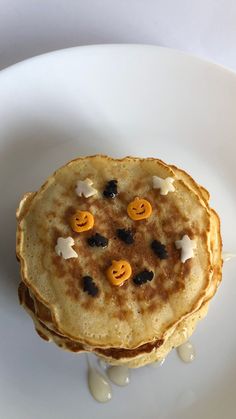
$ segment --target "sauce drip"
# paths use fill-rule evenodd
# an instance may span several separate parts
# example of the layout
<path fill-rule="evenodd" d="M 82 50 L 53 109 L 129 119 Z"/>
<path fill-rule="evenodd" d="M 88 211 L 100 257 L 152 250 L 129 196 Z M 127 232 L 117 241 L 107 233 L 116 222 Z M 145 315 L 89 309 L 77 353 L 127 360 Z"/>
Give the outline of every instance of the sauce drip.
<path fill-rule="evenodd" d="M 226 262 L 234 258 L 236 258 L 236 253 L 224 252 L 223 251 L 222 257 L 224 262 Z"/>
<path fill-rule="evenodd" d="M 165 358 L 161 359 L 157 361 L 155 361 L 149 365 L 151 366 L 149 367 L 156 368 L 157 368 L 163 365 L 165 361 Z"/>
<path fill-rule="evenodd" d="M 88 386 L 91 394 L 96 401 L 103 403 L 108 402 L 112 397 L 112 390 L 110 385 L 102 373 L 100 373 L 97 369 L 93 367 L 89 364 L 88 367 Z"/>
<path fill-rule="evenodd" d="M 180 358 L 183 362 L 188 363 L 192 362 L 195 358 L 195 350 L 191 342 L 189 341 L 188 341 L 181 345 L 177 348 L 177 352 Z"/>
<path fill-rule="evenodd" d="M 115 384 L 119 386 L 124 386 L 128 385 L 130 381 L 129 370 L 127 367 L 123 366 L 112 366 L 107 369 L 107 374 L 110 380 Z"/>
<path fill-rule="evenodd" d="M 105 371 L 107 369 L 108 365 L 103 359 L 99 358 L 98 359 L 97 361 L 100 368 Z"/>

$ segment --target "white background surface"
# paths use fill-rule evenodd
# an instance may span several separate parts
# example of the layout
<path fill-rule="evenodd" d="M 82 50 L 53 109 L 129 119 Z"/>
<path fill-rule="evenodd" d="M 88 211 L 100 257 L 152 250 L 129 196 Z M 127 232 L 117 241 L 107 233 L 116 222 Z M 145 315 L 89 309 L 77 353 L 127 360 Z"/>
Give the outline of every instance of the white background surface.
<path fill-rule="evenodd" d="M 46 52 L 72 46 L 101 43 L 148 43 L 180 49 L 222 64 L 236 70 L 236 0 L 230 0 L 0 0 L 0 69 L 29 57 Z"/>

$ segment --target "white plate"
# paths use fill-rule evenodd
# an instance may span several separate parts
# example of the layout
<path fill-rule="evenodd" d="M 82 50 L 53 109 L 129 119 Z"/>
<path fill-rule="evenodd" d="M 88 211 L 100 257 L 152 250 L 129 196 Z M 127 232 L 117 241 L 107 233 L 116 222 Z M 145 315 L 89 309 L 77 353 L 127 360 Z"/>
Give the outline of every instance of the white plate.
<path fill-rule="evenodd" d="M 59 166 L 75 156 L 97 153 L 105 153 L 117 156 L 132 155 L 158 157 L 187 169 L 196 179 L 211 191 L 213 205 L 221 214 L 224 248 L 230 251 L 236 251 L 235 225 L 236 203 L 235 173 L 236 137 L 236 75 L 225 69 L 178 52 L 152 46 L 109 45 L 69 49 L 45 55 L 23 62 L 0 73 L 0 160 L 1 240 L 0 253 L 1 269 L 0 315 L 1 329 L 0 358 L 1 368 L 0 417 L 4 419 L 87 419 L 126 418 L 211 419 L 234 418 L 236 414 L 235 402 L 236 382 L 236 336 L 235 329 L 236 307 L 235 262 L 231 261 L 225 266 L 223 282 L 206 318 L 199 326 L 192 339 L 197 350 L 197 360 L 191 365 L 182 364 L 174 351 L 160 369 L 148 367 L 133 371 L 130 386 L 126 388 L 114 388 L 114 399 L 106 405 L 96 404 L 87 390 L 85 357 L 65 353 L 52 344 L 45 343 L 34 333 L 31 321 L 18 304 L 17 297 L 18 267 L 15 261 L 14 246 L 15 236 L 15 208 L 23 192 L 37 189 L 47 176 Z"/>

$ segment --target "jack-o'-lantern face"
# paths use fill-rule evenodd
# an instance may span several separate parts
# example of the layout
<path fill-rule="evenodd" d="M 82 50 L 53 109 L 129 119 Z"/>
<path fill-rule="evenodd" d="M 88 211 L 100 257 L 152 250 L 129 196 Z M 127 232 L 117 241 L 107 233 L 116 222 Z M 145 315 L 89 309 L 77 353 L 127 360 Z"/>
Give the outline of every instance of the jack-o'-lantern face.
<path fill-rule="evenodd" d="M 83 211 L 77 210 L 75 214 L 71 217 L 70 222 L 71 227 L 73 231 L 80 233 L 92 229 L 94 225 L 94 219 L 93 215 L 89 212 L 87 211 Z"/>
<path fill-rule="evenodd" d="M 127 208 L 127 212 L 130 218 L 134 220 L 138 220 L 147 219 L 152 213 L 152 207 L 150 203 L 150 202 L 145 199 L 136 197 L 133 201 L 129 203 Z"/>
<path fill-rule="evenodd" d="M 111 265 L 107 270 L 107 277 L 110 282 L 114 285 L 119 286 L 121 285 L 127 280 L 131 277 L 132 271 L 131 265 L 125 260 L 118 260 L 120 261 L 113 260 Z"/>

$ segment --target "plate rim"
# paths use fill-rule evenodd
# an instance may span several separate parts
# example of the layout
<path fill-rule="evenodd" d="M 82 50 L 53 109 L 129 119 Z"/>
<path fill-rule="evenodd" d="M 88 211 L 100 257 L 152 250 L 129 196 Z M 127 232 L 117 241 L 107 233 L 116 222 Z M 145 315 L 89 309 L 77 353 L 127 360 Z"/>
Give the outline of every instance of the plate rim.
<path fill-rule="evenodd" d="M 153 44 L 137 43 L 100 43 L 102 44 L 81 45 L 59 49 L 54 50 L 39 54 L 33 56 L 19 61 L 0 70 L 0 81 L 2 75 L 8 74 L 25 65 L 30 65 L 36 63 L 47 57 L 52 56 L 57 56 L 68 53 L 73 52 L 78 52 L 84 50 L 91 50 L 114 49 L 125 49 L 129 48 L 136 49 L 151 49 L 156 52 L 160 52 L 167 53 L 171 55 L 175 54 L 180 57 L 185 57 L 191 61 L 195 61 L 218 71 L 222 71 L 226 74 L 230 76 L 236 77 L 236 70 L 230 68 L 222 64 L 200 56 L 178 49 L 161 46 Z"/>
<path fill-rule="evenodd" d="M 56 58 L 56 60 L 61 60 L 64 54 L 70 53 L 72 50 L 71 61 L 75 60 L 79 57 L 82 50 L 88 49 L 92 51 L 96 50 L 107 49 L 107 51 L 115 48 L 126 49 L 131 47 L 133 49 L 140 50 L 149 48 L 153 50 L 152 56 L 157 59 L 162 57 L 162 52 L 167 53 L 175 58 L 187 57 L 187 60 L 183 64 L 190 62 L 198 64 L 199 62 L 199 67 L 205 68 L 210 71 L 217 72 L 222 78 L 222 79 L 235 81 L 236 72 L 218 64 L 184 52 L 174 49 L 145 44 L 96 44 L 98 45 L 78 46 L 56 50 L 41 54 L 16 63 L 0 71 L 0 83 L 5 81 L 1 77 L 9 76 L 9 80 L 12 77 L 17 77 L 18 68 L 22 70 L 26 66 L 36 66 L 38 62 L 41 66 L 44 62 L 47 67 L 48 63 L 47 58 L 51 56 Z M 150 412 L 151 416 L 153 413 L 152 408 L 151 406 Z M 126 396 L 122 399 L 126 401 Z M 103 410 L 102 409 L 101 414 L 102 416 Z M 231 79 L 231 73 L 233 77 Z M 70 67 L 71 62 L 69 64 Z"/>

